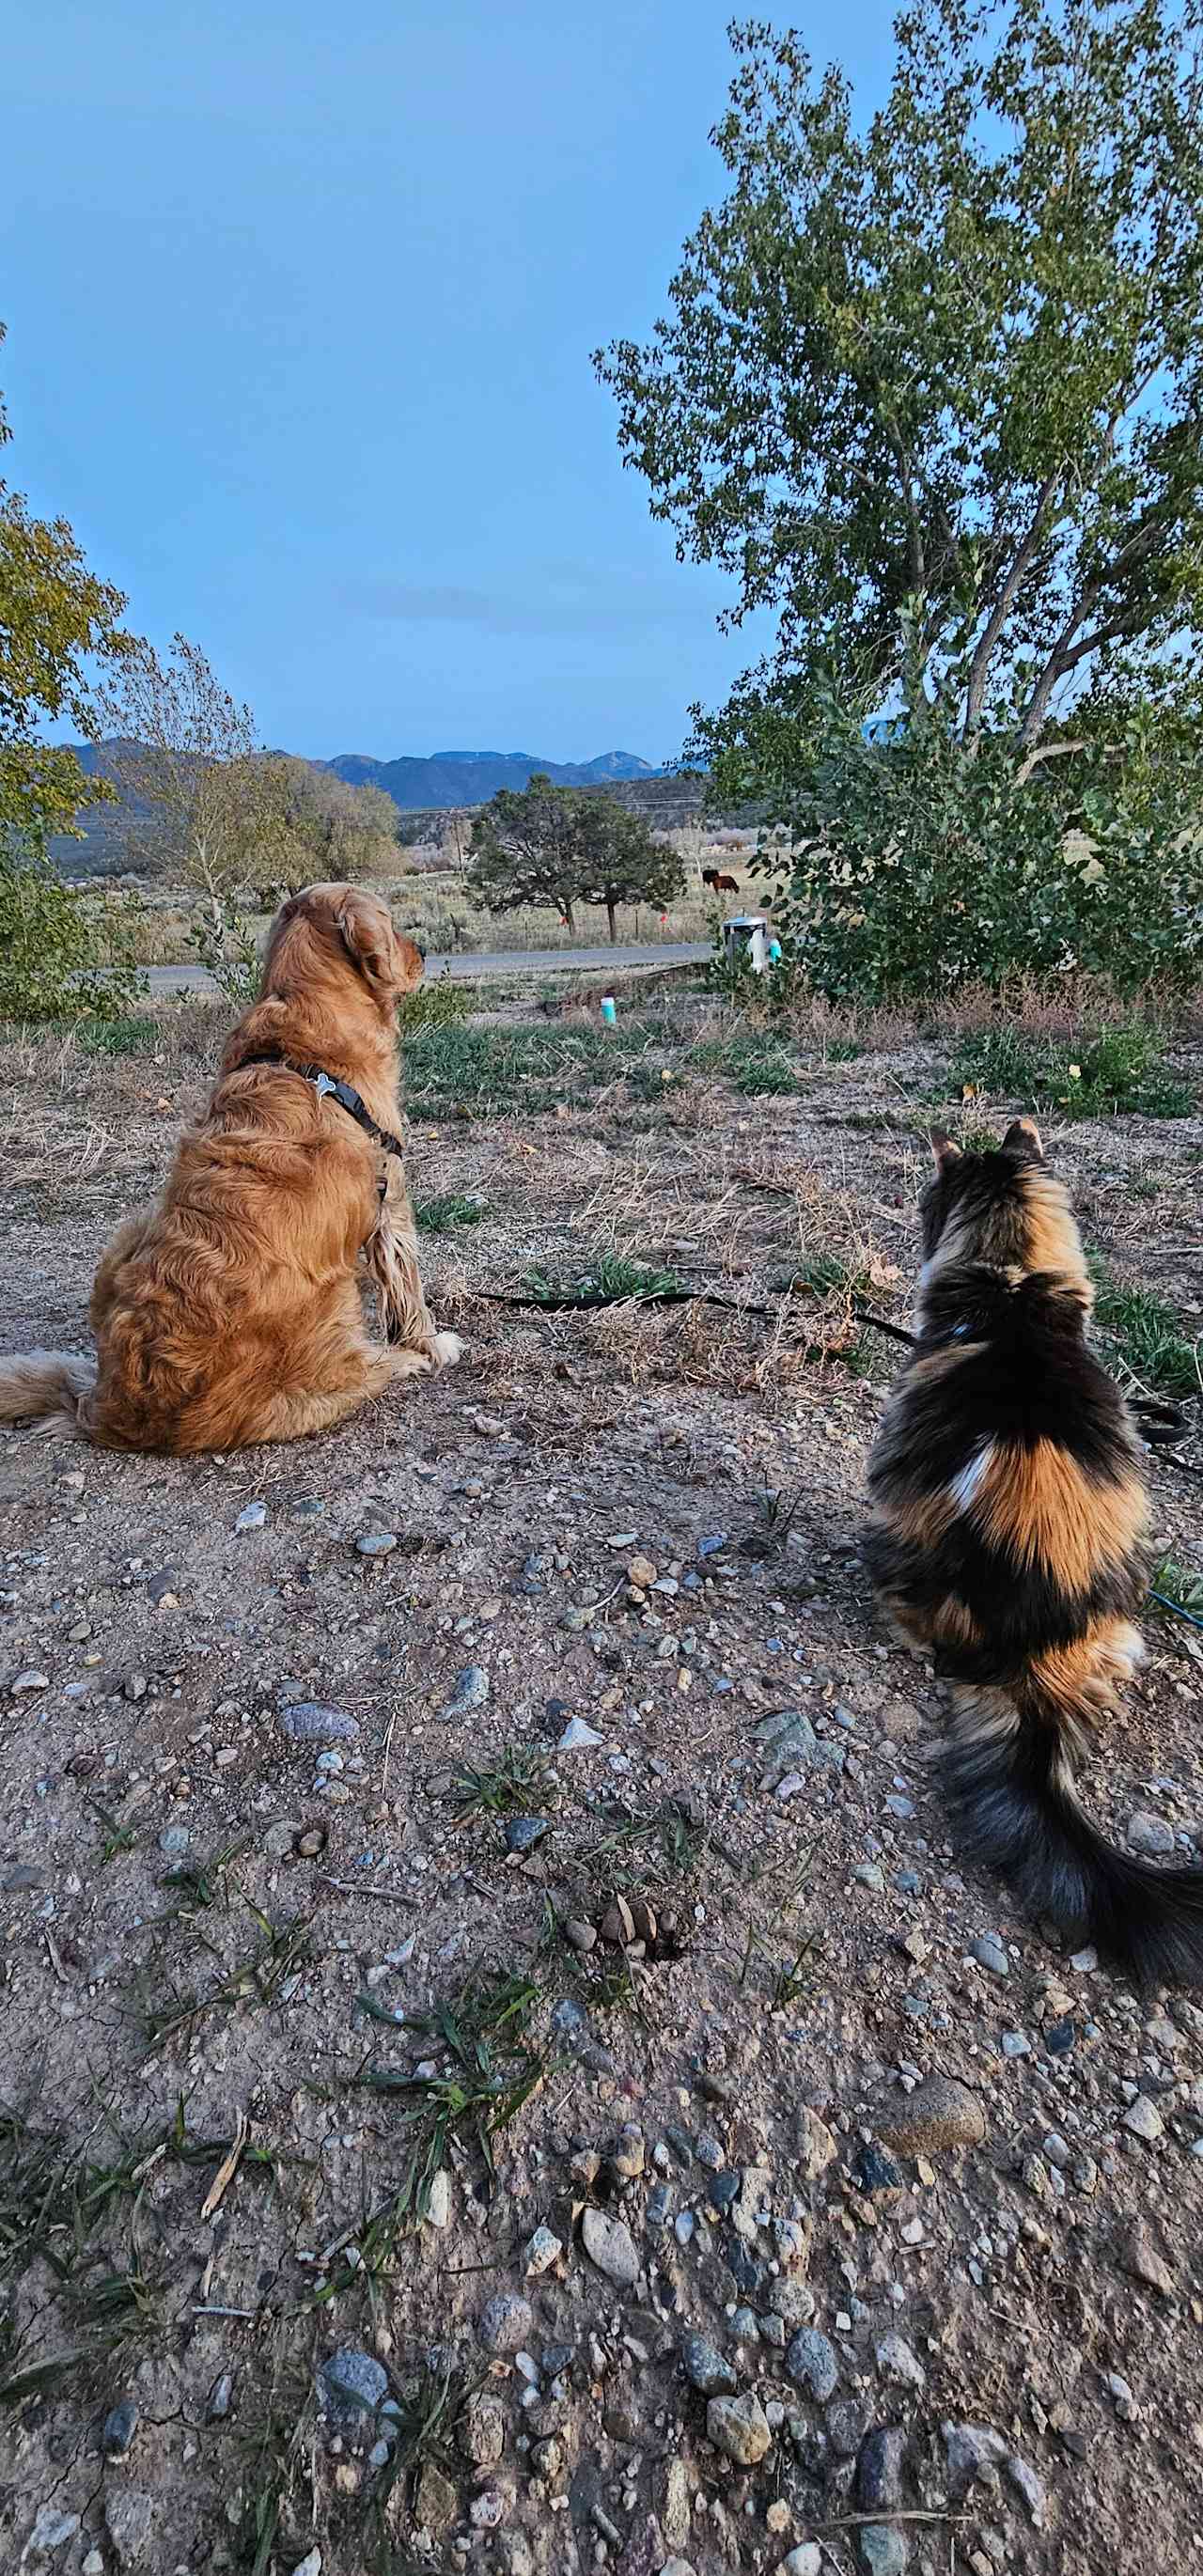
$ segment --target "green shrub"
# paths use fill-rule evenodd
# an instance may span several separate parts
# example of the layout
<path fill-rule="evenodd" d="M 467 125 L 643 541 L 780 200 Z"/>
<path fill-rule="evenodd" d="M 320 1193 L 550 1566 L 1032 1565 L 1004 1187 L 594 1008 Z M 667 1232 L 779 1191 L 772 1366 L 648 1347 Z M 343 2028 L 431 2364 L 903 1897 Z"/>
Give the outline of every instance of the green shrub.
<path fill-rule="evenodd" d="M 193 926 L 197 956 L 227 1001 L 239 1011 L 248 1009 L 258 998 L 262 980 L 262 962 L 252 920 L 234 908 L 217 901 L 211 908 L 196 911 Z"/>
<path fill-rule="evenodd" d="M 462 1024 L 472 1007 L 472 993 L 465 984 L 445 973 L 428 981 L 424 981 L 412 992 L 402 997 L 398 1007 L 398 1023 L 403 1040 L 409 1040 L 421 1031 L 454 1028 Z"/>
<path fill-rule="evenodd" d="M 932 704 L 919 691 L 886 731 L 867 734 L 858 708 L 824 680 L 762 698 L 753 687 L 712 730 L 715 796 L 731 803 L 757 799 L 767 823 L 790 838 L 789 881 L 771 900 L 786 959 L 829 999 L 840 1002 L 928 1001 L 973 982 L 999 990 L 1020 974 L 1045 982 L 1080 972 L 1105 977 L 1125 994 L 1155 978 L 1183 989 L 1195 986 L 1203 969 L 1203 833 L 1197 827 L 1203 784 L 1199 731 L 1154 701 L 1151 685 L 1131 704 L 1075 715 L 1073 755 L 1032 764 L 1005 707 L 973 743 L 959 738 L 949 700 Z"/>
<path fill-rule="evenodd" d="M 38 843 L 0 835 L 0 1018 L 17 1022 L 53 1019 L 103 1019 L 125 1014 L 146 988 L 134 960 L 129 921 L 104 892 L 68 887 Z"/>
<path fill-rule="evenodd" d="M 127 1015 L 105 1021 L 88 1021 L 81 1024 L 78 1034 L 80 1046 L 90 1053 L 114 1056 L 153 1056 L 162 1044 L 163 1030 L 155 1020 L 144 1016 Z"/>
<path fill-rule="evenodd" d="M 1159 1032 L 1145 1021 L 1131 1020 L 1070 1041 L 1034 1040 L 1018 1027 L 1006 1024 L 963 1039 L 952 1067 L 953 1080 L 960 1089 L 968 1087 L 1045 1111 L 1055 1110 L 1072 1118 L 1130 1114 L 1164 1117 L 1190 1117 L 1195 1105 L 1193 1089 L 1174 1079 L 1161 1062 Z"/>

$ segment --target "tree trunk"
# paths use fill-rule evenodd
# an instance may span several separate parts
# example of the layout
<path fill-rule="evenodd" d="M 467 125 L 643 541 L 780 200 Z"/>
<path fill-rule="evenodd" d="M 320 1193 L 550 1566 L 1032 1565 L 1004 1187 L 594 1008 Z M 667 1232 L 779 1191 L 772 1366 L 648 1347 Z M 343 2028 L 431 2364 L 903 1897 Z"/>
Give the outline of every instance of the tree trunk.
<path fill-rule="evenodd" d="M 616 900 L 607 893 L 606 900 L 606 908 L 609 930 L 610 943 L 614 946 L 617 942 Z"/>
<path fill-rule="evenodd" d="M 562 898 L 562 906 L 564 919 L 570 931 L 575 931 L 575 925 L 572 900 L 568 898 Z"/>

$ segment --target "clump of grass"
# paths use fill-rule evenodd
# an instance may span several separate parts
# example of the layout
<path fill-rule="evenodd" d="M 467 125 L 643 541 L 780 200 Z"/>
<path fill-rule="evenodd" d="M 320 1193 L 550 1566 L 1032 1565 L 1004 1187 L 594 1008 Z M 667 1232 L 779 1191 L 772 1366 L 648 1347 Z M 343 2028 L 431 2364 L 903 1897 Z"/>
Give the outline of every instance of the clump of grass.
<path fill-rule="evenodd" d="M 665 1043 L 663 1023 L 635 1020 L 612 1032 L 591 1024 L 541 1028 L 482 1029 L 435 1021 L 418 1025 L 411 1036 L 404 1031 L 406 1091 L 412 1107 L 424 1114 L 474 1116 L 520 1106 L 528 1112 L 592 1099 L 602 1087 Z"/>
<path fill-rule="evenodd" d="M 554 1283 L 539 1269 L 528 1271 L 523 1286 L 535 1302 L 553 1307 L 563 1304 L 604 1306 L 634 1300 L 686 1295 L 685 1284 L 674 1270 L 656 1268 L 611 1251 L 600 1254 L 585 1272 L 568 1282 Z"/>
<path fill-rule="evenodd" d="M 162 1045 L 163 1033 L 161 1026 L 154 1018 L 138 1015 L 126 1015 L 107 1020 L 83 1020 L 78 1029 L 79 1043 L 84 1052 L 112 1056 L 153 1056 Z"/>
<path fill-rule="evenodd" d="M 1203 1573 L 1183 1566 L 1167 1553 L 1156 1568 L 1150 1589 L 1150 1599 L 1163 1609 L 1175 1607 L 1203 1620 Z"/>
<path fill-rule="evenodd" d="M 415 1222 L 419 1231 L 434 1234 L 448 1233 L 458 1227 L 471 1226 L 481 1222 L 488 1212 L 486 1203 L 480 1196 L 449 1193 L 414 1201 Z"/>
<path fill-rule="evenodd" d="M 753 1023 L 741 1023 L 732 1033 L 721 1039 L 702 1043 L 693 1049 L 693 1061 L 704 1069 L 713 1071 L 731 1080 L 742 1095 L 748 1097 L 794 1094 L 799 1088 L 797 1070 L 777 1035 Z"/>
<path fill-rule="evenodd" d="M 205 1995 L 176 1996 L 167 2004 L 146 2014 L 145 2037 L 149 2053 L 203 2016 L 219 2010 L 231 2011 L 243 2000 L 267 2005 L 274 2000 L 285 1977 L 308 1956 L 308 1924 L 299 1919 L 277 1928 L 254 1906 L 248 1907 L 263 1937 L 262 1947 L 241 1961 Z"/>
<path fill-rule="evenodd" d="M 981 1091 L 1075 1118 L 1129 1114 L 1164 1117 L 1191 1116 L 1196 1102 L 1191 1088 L 1177 1080 L 1161 1061 L 1161 1037 L 1151 1024 L 1135 1019 L 1105 1027 L 1074 1042 L 1036 1039 L 1012 1023 L 963 1037 L 952 1067 L 953 1079 L 962 1090 Z"/>
<path fill-rule="evenodd" d="M 420 984 L 414 991 L 403 996 L 398 1004 L 397 1017 L 402 1040 L 408 1042 L 424 1032 L 459 1028 L 472 1007 L 472 991 L 462 982 L 445 973 Z"/>
<path fill-rule="evenodd" d="M 1199 1342 L 1187 1339 L 1175 1308 L 1155 1290 L 1129 1286 L 1116 1280 L 1101 1262 L 1091 1263 L 1096 1289 L 1094 1313 L 1096 1325 L 1120 1371 L 1143 1388 L 1168 1396 L 1198 1395 L 1203 1385 Z"/>
<path fill-rule="evenodd" d="M 464 1767 L 455 1775 L 448 1792 L 449 1801 L 462 1818 L 475 1814 L 503 1815 L 524 1811 L 547 1796 L 548 1764 L 544 1754 L 522 1747 L 506 1747 L 493 1765 L 478 1770 Z"/>
<path fill-rule="evenodd" d="M 529 2020 L 540 1991 L 531 1979 L 502 1974 L 472 1980 L 455 1999 L 406 2020 L 407 2032 L 428 2042 L 445 2063 L 435 2074 L 406 2074 L 386 2065 L 370 2064 L 358 2080 L 400 2106 L 402 2131 L 410 2143 L 401 2185 L 356 2233 L 357 2260 L 321 2288 L 318 2299 L 327 2302 L 364 2273 L 375 2276 L 388 2267 L 399 2235 L 427 2216 L 433 2179 L 446 2161 L 453 2137 L 472 2145 L 480 2155 L 491 2179 L 495 2173 L 494 2140 L 511 2123 L 543 2079 L 543 2059 L 529 2037 Z"/>
<path fill-rule="evenodd" d="M 644 1813 L 631 1816 L 621 1810 L 611 1810 L 604 1818 L 610 1829 L 590 1853 L 590 1869 L 595 1872 L 621 1853 L 658 1844 L 666 1867 L 682 1873 L 693 1870 L 705 1842 L 704 1828 L 696 1823 L 679 1801 L 670 1798 Z"/>

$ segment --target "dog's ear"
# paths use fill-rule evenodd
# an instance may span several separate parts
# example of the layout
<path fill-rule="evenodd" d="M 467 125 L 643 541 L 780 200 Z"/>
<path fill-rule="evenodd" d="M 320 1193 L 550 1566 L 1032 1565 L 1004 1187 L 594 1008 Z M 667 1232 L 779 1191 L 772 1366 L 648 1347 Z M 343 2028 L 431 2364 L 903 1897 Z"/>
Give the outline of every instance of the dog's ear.
<path fill-rule="evenodd" d="M 934 1126 L 929 1132 L 929 1140 L 934 1160 L 939 1173 L 944 1176 L 962 1157 L 962 1148 L 943 1130 Z"/>
<path fill-rule="evenodd" d="M 1011 1123 L 1004 1136 L 1002 1150 L 1018 1158 L 1044 1161 L 1044 1151 L 1041 1135 L 1034 1120 L 1026 1116 L 1022 1116 Z"/>
<path fill-rule="evenodd" d="M 395 938 L 396 960 L 396 990 L 402 994 L 415 990 L 422 981 L 425 973 L 425 956 L 423 950 L 409 937 L 397 934 Z"/>
<path fill-rule="evenodd" d="M 398 945 L 387 910 L 378 899 L 355 889 L 348 889 L 336 914 L 336 925 L 348 954 L 377 998 L 386 999 L 398 990 L 404 978 L 399 971 Z"/>

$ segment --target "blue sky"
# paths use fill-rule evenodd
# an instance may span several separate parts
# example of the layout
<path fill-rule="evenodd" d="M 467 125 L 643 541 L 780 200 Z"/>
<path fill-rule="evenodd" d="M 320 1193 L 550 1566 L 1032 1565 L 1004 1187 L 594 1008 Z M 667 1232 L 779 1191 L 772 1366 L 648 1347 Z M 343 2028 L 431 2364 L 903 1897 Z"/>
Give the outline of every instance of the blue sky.
<path fill-rule="evenodd" d="M 676 565 L 671 532 L 650 522 L 643 483 L 619 467 L 612 401 L 591 375 L 591 347 L 653 323 L 683 237 L 720 189 L 720 165 L 706 138 L 727 97 L 729 0 L 610 0 L 606 8 L 553 0 L 357 0 L 337 11 L 314 0 L 199 0 L 186 12 L 153 0 L 47 0 L 8 19 L 0 125 L 0 316 L 9 326 L 0 369 L 15 437 L 4 470 L 39 510 L 70 516 L 95 568 L 129 592 L 131 622 L 163 645 L 177 626 L 204 646 L 227 684 L 253 704 L 263 739 L 311 754 L 513 747 L 573 760 L 619 746 L 658 761 L 679 749 L 690 700 L 716 701 L 765 635 L 719 636 L 717 575 Z M 888 14 L 867 0 L 806 10 L 806 37 L 817 60 L 838 54 L 870 103 L 888 76 Z"/>

